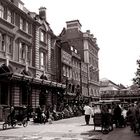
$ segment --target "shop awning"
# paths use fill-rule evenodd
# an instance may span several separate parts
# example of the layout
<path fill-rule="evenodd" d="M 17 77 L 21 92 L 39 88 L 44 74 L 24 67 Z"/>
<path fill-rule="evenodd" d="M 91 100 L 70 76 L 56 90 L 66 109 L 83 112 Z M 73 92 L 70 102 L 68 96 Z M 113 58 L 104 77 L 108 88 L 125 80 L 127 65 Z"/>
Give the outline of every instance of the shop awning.
<path fill-rule="evenodd" d="M 1 77 L 5 78 L 6 77 L 10 80 L 25 81 L 27 81 L 34 84 L 40 84 L 46 86 L 52 87 L 56 87 L 64 89 L 66 88 L 66 85 L 59 83 L 51 81 L 38 78 L 35 78 L 30 76 L 24 75 L 18 73 L 14 73 L 6 72 L 8 73 L 4 73 L 0 74 L 0 78 L 3 78 Z"/>

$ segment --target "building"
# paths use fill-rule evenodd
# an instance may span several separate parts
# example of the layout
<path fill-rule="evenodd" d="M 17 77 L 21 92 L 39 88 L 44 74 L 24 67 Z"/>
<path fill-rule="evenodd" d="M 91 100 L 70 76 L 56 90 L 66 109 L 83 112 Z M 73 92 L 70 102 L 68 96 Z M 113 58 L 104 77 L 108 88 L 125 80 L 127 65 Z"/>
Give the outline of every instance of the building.
<path fill-rule="evenodd" d="M 110 80 L 106 78 L 104 78 L 100 80 L 100 92 L 108 91 L 115 90 L 113 91 L 120 90 L 120 86 Z"/>
<path fill-rule="evenodd" d="M 136 101 L 140 101 L 140 90 L 139 88 L 134 86 L 132 88 L 132 86 L 128 88 L 127 88 L 121 84 L 119 84 L 119 85 L 115 83 L 108 79 L 104 78 L 100 80 L 100 93 L 101 99 L 116 99 L 121 101 L 122 102 L 126 102 L 130 103 L 132 102 L 134 103 Z"/>
<path fill-rule="evenodd" d="M 62 69 L 62 76 L 61 74 L 62 78 L 62 83 L 66 83 L 67 90 L 66 91 L 66 96 L 67 96 L 66 98 L 67 102 L 77 100 L 79 100 L 80 93 L 81 71 L 81 59 L 79 55 L 77 50 L 76 50 L 74 46 L 70 46 L 68 42 L 61 42 L 61 59 L 62 65 L 61 63 Z"/>
<path fill-rule="evenodd" d="M 66 28 L 63 28 L 62 33 L 61 31 L 60 38 L 64 41 L 68 41 L 71 46 L 75 46 L 76 49 L 79 53 L 81 58 L 81 62 L 86 64 L 83 65 L 85 66 L 82 65 L 82 70 L 86 68 L 86 66 L 87 64 L 87 82 L 83 81 L 82 82 L 83 87 L 81 88 L 82 90 L 82 95 L 85 95 L 92 98 L 94 100 L 98 100 L 99 96 L 99 69 L 98 62 L 99 64 L 98 53 L 99 49 L 97 43 L 96 38 L 92 35 L 88 29 L 86 32 L 82 32 L 81 29 L 81 25 L 79 21 L 80 20 L 74 20 L 72 21 L 67 21 L 66 24 Z M 84 78 L 81 79 L 84 79 L 85 77 L 85 73 L 82 72 Z M 86 88 L 87 86 L 87 90 Z"/>
<path fill-rule="evenodd" d="M 24 7 L 24 3 L 20 0 L 0 0 L 0 115 L 4 106 L 19 106 L 26 105 L 29 109 L 29 107 L 34 108 L 38 107 L 39 105 L 44 106 L 48 106 L 53 107 L 54 103 L 57 104 L 57 99 L 61 94 L 65 92 L 65 85 L 61 84 L 57 76 L 57 67 L 56 63 L 57 63 L 56 49 L 57 44 L 56 42 L 57 38 L 54 34 L 47 21 L 46 16 L 46 7 L 41 7 L 38 14 L 31 12 Z"/>

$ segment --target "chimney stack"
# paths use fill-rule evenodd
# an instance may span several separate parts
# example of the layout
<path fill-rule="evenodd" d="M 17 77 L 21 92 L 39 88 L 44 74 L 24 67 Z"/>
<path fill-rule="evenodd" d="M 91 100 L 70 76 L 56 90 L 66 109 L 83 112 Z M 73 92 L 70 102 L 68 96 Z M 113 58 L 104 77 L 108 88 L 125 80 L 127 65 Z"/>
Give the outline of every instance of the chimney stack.
<path fill-rule="evenodd" d="M 44 7 L 40 7 L 39 10 L 39 15 L 41 19 L 46 20 L 46 8 Z"/>
<path fill-rule="evenodd" d="M 80 31 L 82 26 L 79 21 L 80 20 L 71 20 L 73 21 L 68 21 L 66 22 L 67 28 L 68 29 L 78 29 L 78 31 Z"/>

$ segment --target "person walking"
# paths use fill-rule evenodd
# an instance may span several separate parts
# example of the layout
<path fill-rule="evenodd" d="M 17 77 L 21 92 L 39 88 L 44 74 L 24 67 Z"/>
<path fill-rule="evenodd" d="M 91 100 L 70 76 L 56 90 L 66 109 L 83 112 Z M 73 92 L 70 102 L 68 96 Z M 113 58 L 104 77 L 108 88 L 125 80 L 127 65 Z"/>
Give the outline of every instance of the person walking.
<path fill-rule="evenodd" d="M 136 106 L 135 108 L 134 104 L 131 104 L 127 112 L 128 117 L 130 122 L 130 126 L 131 130 L 135 131 L 136 117 Z"/>
<path fill-rule="evenodd" d="M 114 109 L 114 117 L 116 128 L 121 127 L 122 127 L 121 124 L 121 117 L 122 111 L 119 105 L 116 105 Z"/>
<path fill-rule="evenodd" d="M 84 107 L 85 121 L 87 126 L 88 124 L 89 126 L 90 117 L 92 114 L 92 108 L 90 107 L 88 102 L 87 102 Z"/>

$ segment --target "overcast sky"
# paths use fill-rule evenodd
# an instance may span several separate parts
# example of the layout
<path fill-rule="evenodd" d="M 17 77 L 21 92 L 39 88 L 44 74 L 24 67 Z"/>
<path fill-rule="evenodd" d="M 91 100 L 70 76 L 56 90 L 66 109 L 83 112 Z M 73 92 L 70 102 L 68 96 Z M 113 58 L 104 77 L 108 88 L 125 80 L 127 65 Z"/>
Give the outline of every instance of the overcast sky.
<path fill-rule="evenodd" d="M 126 86 L 132 84 L 132 79 L 134 78 L 137 66 L 135 61 L 140 58 L 140 0 L 22 0 L 24 3 L 26 8 L 31 11 L 38 12 L 39 7 L 43 6 L 47 8 L 47 19 L 54 33 L 57 35 L 60 33 L 63 27 L 66 27 L 66 21 L 74 20 L 78 19 L 82 25 L 82 31 L 90 30 L 94 35 L 97 39 L 97 43 L 100 49 L 99 54 L 100 80 L 102 78 L 106 78 L 112 81 L 117 84 L 123 83 Z"/>

